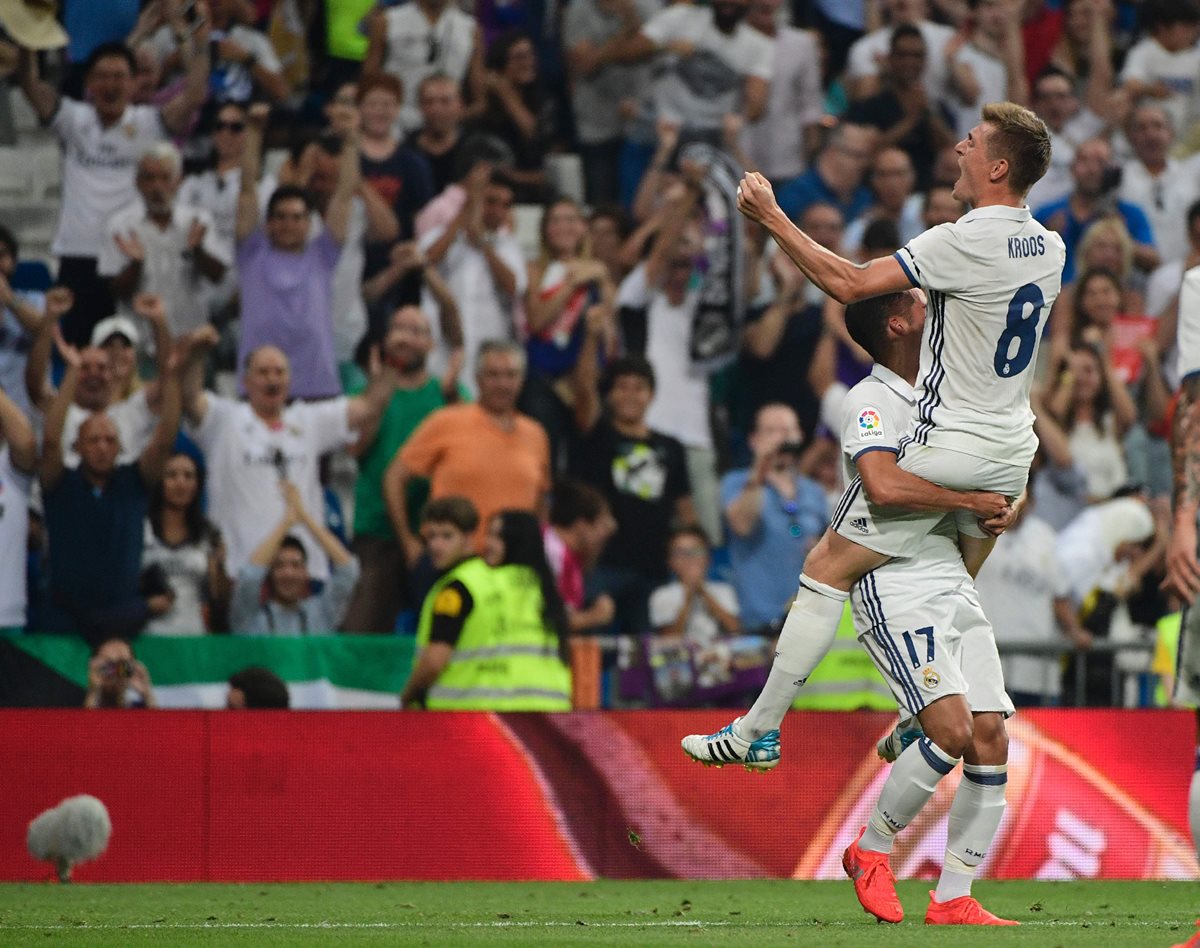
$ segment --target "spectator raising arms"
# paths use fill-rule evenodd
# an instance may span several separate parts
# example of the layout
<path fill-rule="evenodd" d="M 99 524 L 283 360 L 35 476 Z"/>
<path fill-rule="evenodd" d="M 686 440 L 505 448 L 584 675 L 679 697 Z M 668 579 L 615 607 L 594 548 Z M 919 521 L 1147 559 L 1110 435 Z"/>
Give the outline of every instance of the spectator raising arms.
<path fill-rule="evenodd" d="M 389 518 L 383 490 L 384 478 L 389 464 L 424 419 L 447 404 L 467 399 L 465 390 L 457 383 L 456 371 L 439 379 L 428 372 L 427 363 L 432 344 L 430 321 L 421 309 L 408 305 L 393 313 L 384 341 L 383 356 L 398 375 L 396 387 L 378 423 L 364 427 L 352 452 L 357 456 L 359 473 L 355 484 L 354 537 L 351 547 L 362 563 L 363 576 L 348 609 L 344 625 L 345 631 L 368 632 L 391 632 L 398 614 L 408 602 L 408 565 Z M 428 482 L 416 477 L 408 482 L 405 500 L 410 523 L 416 523 L 428 495 Z M 457 313 L 451 317 L 456 325 Z"/>
<path fill-rule="evenodd" d="M 352 135 L 343 144 L 336 189 L 328 204 L 321 233 L 310 240 L 312 200 L 307 192 L 295 186 L 281 186 L 269 197 L 265 224 L 260 224 L 257 187 L 262 137 L 267 117 L 267 107 L 255 104 L 248 113 L 249 139 L 244 153 L 237 219 L 237 258 L 242 307 L 242 328 L 238 362 L 263 346 L 276 346 L 296 368 L 292 395 L 303 398 L 328 398 L 341 393 L 334 348 L 333 279 L 349 226 L 352 199 L 359 180 L 357 143 Z"/>
<path fill-rule="evenodd" d="M 278 486 L 284 498 L 285 514 L 275 528 L 253 552 L 248 563 L 239 569 L 231 604 L 231 626 L 235 634 L 258 636 L 299 636 L 329 634 L 337 630 L 360 572 L 358 561 L 325 526 L 306 509 L 296 485 L 282 480 Z M 316 541 L 332 565 L 329 579 L 320 593 L 313 594 L 305 545 L 289 531 L 301 524 Z"/>
<path fill-rule="evenodd" d="M 96 642 L 108 636 L 136 634 L 152 615 L 161 615 L 170 609 L 171 597 L 163 592 L 142 596 L 139 585 L 148 493 L 160 479 L 180 422 L 180 394 L 177 367 L 173 363 L 164 380 L 160 418 L 150 441 L 135 464 L 118 464 L 119 440 L 117 427 L 103 412 L 92 415 L 80 426 L 75 445 L 81 461 L 77 467 L 65 467 L 61 444 L 67 412 L 73 400 L 82 360 L 78 350 L 62 341 L 59 348 L 68 369 L 47 413 L 40 470 L 47 529 L 53 562 L 50 581 L 50 630 L 80 633 Z"/>
<path fill-rule="evenodd" d="M 86 344 L 94 324 L 112 312 L 112 297 L 97 271 L 98 250 L 103 246 L 105 225 L 116 212 L 138 200 L 132 171 L 145 150 L 171 133 L 183 133 L 206 96 L 209 66 L 207 26 L 201 25 L 188 41 L 194 46 L 185 85 L 163 106 L 132 105 L 135 64 L 132 53 L 121 43 L 105 43 L 92 50 L 85 71 L 86 103 L 59 95 L 53 86 L 39 77 L 36 53 L 23 49 L 19 77 L 22 89 L 40 121 L 51 126 L 64 150 L 61 214 L 51 251 L 60 258 L 59 282 L 75 292 L 75 306 L 63 326 L 64 335 L 74 345 Z"/>
<path fill-rule="evenodd" d="M 387 367 L 377 366 L 365 394 L 351 398 L 338 398 L 317 403 L 289 402 L 291 370 L 287 357 L 278 349 L 267 345 L 247 356 L 243 378 L 248 400 L 242 403 L 204 392 L 199 382 L 204 360 L 192 359 L 186 373 L 186 414 L 196 440 L 204 452 L 210 473 L 209 509 L 227 544 L 226 572 L 233 578 L 286 511 L 276 483 L 285 478 L 298 486 L 304 507 L 312 512 L 324 510 L 318 475 L 319 457 L 347 443 L 352 431 L 360 430 L 380 414 L 394 387 L 394 375 Z M 299 534 L 307 552 L 313 577 L 324 581 L 328 573 L 325 555 L 315 538 L 303 531 Z M 211 346 L 216 335 L 210 332 L 202 342 Z"/>

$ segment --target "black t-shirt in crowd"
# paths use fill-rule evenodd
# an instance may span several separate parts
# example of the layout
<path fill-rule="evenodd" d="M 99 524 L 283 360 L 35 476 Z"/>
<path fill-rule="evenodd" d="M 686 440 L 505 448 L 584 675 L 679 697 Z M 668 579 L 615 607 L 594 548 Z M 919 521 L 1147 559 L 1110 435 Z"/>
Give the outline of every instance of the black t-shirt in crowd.
<path fill-rule="evenodd" d="M 581 438 L 572 458 L 573 475 L 601 490 L 607 498 L 618 526 L 617 532 L 607 544 L 602 559 L 603 563 L 633 570 L 651 579 L 665 576 L 667 540 L 677 501 L 691 493 L 683 445 L 672 437 L 656 432 L 643 439 L 623 436 L 607 420 L 601 420 L 592 430 Z"/>
<path fill-rule="evenodd" d="M 433 191 L 435 196 L 457 181 L 456 172 L 461 171 L 458 167 L 459 156 L 463 148 L 464 138 L 461 134 L 452 147 L 440 155 L 436 155 L 422 148 L 419 143 L 419 133 L 413 132 L 407 138 L 406 145 L 424 158 L 432 175 Z"/>

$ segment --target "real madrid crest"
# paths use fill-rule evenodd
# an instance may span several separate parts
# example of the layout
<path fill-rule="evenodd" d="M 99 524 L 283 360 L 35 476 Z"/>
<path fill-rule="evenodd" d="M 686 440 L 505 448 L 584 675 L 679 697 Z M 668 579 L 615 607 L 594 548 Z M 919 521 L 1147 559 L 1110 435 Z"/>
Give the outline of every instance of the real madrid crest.
<path fill-rule="evenodd" d="M 931 690 L 936 688 L 940 683 L 940 678 L 936 671 L 927 665 L 923 670 L 923 681 L 926 688 Z"/>

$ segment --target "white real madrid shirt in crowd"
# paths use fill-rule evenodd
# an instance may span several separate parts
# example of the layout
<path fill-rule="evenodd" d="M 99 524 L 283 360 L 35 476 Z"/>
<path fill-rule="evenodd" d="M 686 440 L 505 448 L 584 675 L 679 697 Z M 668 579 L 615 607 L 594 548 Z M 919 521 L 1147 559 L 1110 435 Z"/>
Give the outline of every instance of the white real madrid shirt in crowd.
<path fill-rule="evenodd" d="M 94 258 L 105 236 L 104 226 L 114 214 L 139 198 L 134 182 L 136 165 L 142 153 L 152 145 L 168 137 L 157 108 L 145 105 L 130 105 L 118 121 L 106 129 L 92 105 L 63 97 L 49 127 L 58 135 L 63 154 L 61 212 L 51 252 L 59 256 Z"/>
<path fill-rule="evenodd" d="M 215 284 L 200 273 L 188 244 L 189 232 L 196 221 L 206 228 L 201 245 L 206 254 L 227 267 L 232 263 L 232 247 L 219 236 L 211 215 L 203 208 L 176 203 L 169 223 L 164 228 L 149 219 L 143 202 L 140 198 L 115 214 L 108 222 L 104 239 L 99 246 L 97 271 L 100 276 L 111 279 L 121 273 L 132 261 L 117 245 L 116 239 L 136 233 L 145 251 L 141 281 L 135 291 L 155 294 L 162 298 L 172 335 L 178 336 L 191 332 L 208 322 L 206 294 Z M 130 301 L 118 301 L 118 312 L 137 320 Z"/>
<path fill-rule="evenodd" d="M 206 631 L 202 592 L 208 577 L 209 557 L 214 545 L 214 538 L 206 536 L 198 541 L 172 545 L 157 536 L 148 517 L 144 529 L 142 568 L 157 566 L 162 570 L 175 597 L 167 613 L 151 618 L 142 631 L 146 635 L 199 635 Z"/>
<path fill-rule="evenodd" d="M 1192 156 L 1183 160 L 1168 158 L 1165 169 L 1157 176 L 1151 174 L 1144 164 L 1136 158 L 1123 163 L 1121 184 L 1118 193 L 1119 199 L 1138 205 L 1146 214 L 1150 222 L 1155 244 L 1164 263 L 1182 259 L 1190 252 L 1187 228 L 1186 211 L 1200 196 L 1200 156 Z"/>
<path fill-rule="evenodd" d="M 34 479 L 32 473 L 21 472 L 13 465 L 8 444 L 0 448 L 0 628 L 24 628 L 26 621 L 27 592 L 26 587 L 26 554 L 28 538 L 28 507 Z"/>
<path fill-rule="evenodd" d="M 1151 85 L 1162 82 L 1171 92 L 1170 96 L 1155 101 L 1170 113 L 1177 135 L 1181 138 L 1185 137 L 1191 125 L 1200 119 L 1200 47 L 1194 44 L 1186 49 L 1170 52 L 1152 37 L 1147 36 L 1135 44 L 1128 52 L 1118 83 L 1134 80 Z"/>
<path fill-rule="evenodd" d="M 1032 368 L 1045 321 L 1060 289 L 1066 247 L 1061 237 L 1032 218 L 1029 208 L 994 205 L 974 209 L 954 223 L 938 225 L 909 242 L 894 255 L 913 284 L 928 292 L 927 315 L 921 353 L 916 422 L 912 437 L 919 444 L 939 447 L 1014 466 L 1029 466 L 1037 447 L 1029 399 L 1034 373 Z"/>
<path fill-rule="evenodd" d="M 1069 597 L 1070 589 L 1055 553 L 1057 535 L 1050 525 L 1030 513 L 1000 537 L 975 582 L 985 613 L 992 623 L 997 642 L 1030 642 L 1060 644 L 1064 641 L 1054 614 L 1054 600 Z M 1060 694 L 1060 663 L 1058 657 L 1037 657 L 1029 655 L 1013 655 L 1004 659 L 1006 682 L 1015 690 L 1055 697 Z"/>
<path fill-rule="evenodd" d="M 312 403 L 294 402 L 285 409 L 278 427 L 267 424 L 245 403 L 207 394 L 208 409 L 201 424 L 190 428 L 208 463 L 210 516 L 226 540 L 226 570 L 233 579 L 255 549 L 282 519 L 286 507 L 278 484 L 282 475 L 298 487 L 303 505 L 315 517 L 324 517 L 324 502 L 318 474 L 319 457 L 346 444 L 350 438 L 345 397 Z M 306 529 L 298 528 L 295 532 L 305 545 L 310 573 L 315 579 L 324 580 L 329 572 L 327 557 Z"/>
<path fill-rule="evenodd" d="M 616 306 L 646 309 L 647 337 L 645 356 L 654 367 L 656 382 L 655 395 L 646 415 L 646 423 L 650 428 L 672 436 L 689 448 L 712 449 L 712 437 L 709 416 L 709 373 L 694 364 L 689 355 L 692 325 L 699 301 L 698 290 L 689 290 L 680 305 L 672 305 L 663 291 L 647 286 L 645 264 L 640 264 L 622 282 L 617 295 Z"/>
<path fill-rule="evenodd" d="M 923 79 L 927 94 L 935 102 L 951 103 L 950 84 L 950 73 L 946 62 L 945 47 L 955 34 L 954 28 L 922 19 L 916 25 L 925 42 L 927 52 Z M 892 27 L 884 27 L 871 32 L 854 42 L 849 51 L 847 63 L 847 75 L 850 80 L 880 75 L 880 62 L 886 59 L 890 49 Z"/>
<path fill-rule="evenodd" d="M 157 417 L 149 408 L 144 386 L 125 399 L 111 404 L 104 412 L 114 423 L 118 432 L 120 451 L 117 464 L 135 463 L 148 445 L 158 421 Z M 80 459 L 74 448 L 80 426 L 94 413 L 72 403 L 68 408 L 63 430 L 62 449 L 64 464 L 69 467 L 79 466 Z"/>
<path fill-rule="evenodd" d="M 740 110 L 745 76 L 753 76 L 769 82 L 773 74 L 774 48 L 772 41 L 744 23 L 738 23 L 731 35 L 723 33 L 715 26 L 712 8 L 687 5 L 675 5 L 664 9 L 643 25 L 641 33 L 660 47 L 679 40 L 691 44 L 693 51 L 686 59 L 667 52 L 660 55 L 670 58 L 666 67 L 657 69 L 653 87 L 655 118 L 678 122 L 687 129 L 710 131 L 720 130 L 723 116 Z"/>
<path fill-rule="evenodd" d="M 478 396 L 474 371 L 479 345 L 487 339 L 515 339 L 518 304 L 528 286 L 528 272 L 519 241 L 510 231 L 497 231 L 487 236 L 495 253 L 514 274 L 516 287 L 515 298 L 509 298 L 497 287 L 484 253 L 470 244 L 461 231 L 446 252 L 438 268 L 458 303 L 461 315 L 466 370 L 459 379 L 473 397 Z M 430 323 L 436 345 L 428 366 L 433 374 L 440 376 L 446 365 L 446 351 L 441 339 L 439 320 Z M 446 229 L 443 225 L 432 229 L 419 239 L 419 246 L 423 253 L 441 238 Z M 438 308 L 431 294 L 426 291 L 422 303 L 426 313 L 436 313 Z"/>
<path fill-rule="evenodd" d="M 382 71 L 401 79 L 404 95 L 400 121 L 405 130 L 417 129 L 421 123 L 417 100 L 420 83 L 428 76 L 437 73 L 445 74 L 460 84 L 465 79 L 474 49 L 476 30 L 476 20 L 453 4 L 448 4 L 432 24 L 417 3 L 406 3 L 386 10 L 386 49 Z"/>

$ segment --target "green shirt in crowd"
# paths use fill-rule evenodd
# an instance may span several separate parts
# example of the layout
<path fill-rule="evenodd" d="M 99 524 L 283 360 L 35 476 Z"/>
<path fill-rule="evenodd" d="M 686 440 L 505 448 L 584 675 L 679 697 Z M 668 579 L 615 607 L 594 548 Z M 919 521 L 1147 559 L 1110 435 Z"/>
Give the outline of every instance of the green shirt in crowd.
<path fill-rule="evenodd" d="M 384 474 L 397 452 L 424 419 L 435 410 L 446 405 L 439 379 L 432 377 L 418 389 L 396 391 L 384 411 L 376 438 L 358 460 L 359 474 L 355 487 L 354 535 L 366 535 L 388 539 L 394 536 L 382 490 Z M 429 490 L 428 480 L 413 477 L 406 486 L 409 523 L 417 524 Z M 348 394 L 357 395 L 366 390 L 366 379 L 357 379 L 348 387 Z M 460 401 L 469 401 L 469 393 L 459 384 Z"/>

